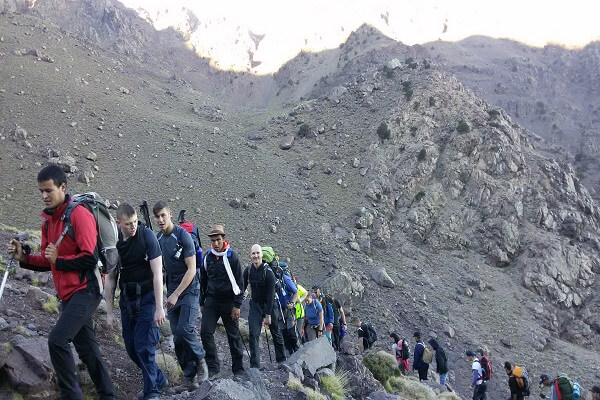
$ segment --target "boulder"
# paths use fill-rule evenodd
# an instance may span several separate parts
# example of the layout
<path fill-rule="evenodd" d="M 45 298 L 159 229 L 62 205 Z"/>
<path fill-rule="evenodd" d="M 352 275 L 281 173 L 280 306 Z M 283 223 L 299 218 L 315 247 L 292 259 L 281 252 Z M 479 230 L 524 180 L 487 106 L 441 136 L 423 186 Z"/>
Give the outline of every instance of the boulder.
<path fill-rule="evenodd" d="M 59 165 L 65 172 L 70 173 L 75 173 L 79 170 L 76 166 L 76 162 L 74 157 L 68 156 L 62 156 L 58 157 L 52 157 L 47 161 L 51 164 Z"/>
<path fill-rule="evenodd" d="M 280 144 L 280 149 L 285 150 L 289 150 L 292 146 L 294 142 L 295 138 L 295 136 L 293 135 L 289 135 L 285 137 L 284 137 L 281 143 Z"/>
<path fill-rule="evenodd" d="M 395 287 L 395 283 L 393 279 L 388 275 L 387 271 L 383 268 L 375 268 L 374 270 L 373 268 L 371 275 L 374 281 L 381 286 L 390 288 L 394 288 Z"/>
<path fill-rule="evenodd" d="M 361 361 L 360 357 L 345 355 L 341 355 L 337 361 L 336 369 L 347 371 L 347 375 L 349 379 L 349 395 L 356 399 L 364 399 L 373 392 L 379 391 L 384 392 L 384 389 L 381 383 L 374 378 L 372 374 Z"/>
<path fill-rule="evenodd" d="M 6 376 L 12 388 L 22 393 L 35 394 L 45 391 L 54 391 L 54 384 L 52 380 L 53 374 L 53 370 L 51 362 L 46 338 L 27 338 L 18 336 L 11 341 L 12 348 L 6 359 L 4 367 L 2 367 L 3 372 Z"/>
<path fill-rule="evenodd" d="M 323 291 L 326 293 L 335 293 L 336 297 L 341 303 L 343 307 L 350 306 L 356 301 L 362 299 L 363 294 L 365 289 L 359 277 L 344 271 L 338 271 L 323 283 Z"/>
<path fill-rule="evenodd" d="M 336 363 L 336 353 L 325 336 L 321 336 L 321 337 L 307 343 L 289 357 L 285 363 L 292 368 L 293 365 L 297 363 L 312 376 L 315 374 L 318 369 L 329 366 Z"/>
<path fill-rule="evenodd" d="M 378 390 L 378 391 L 373 392 L 366 397 L 366 400 L 404 400 L 405 398 L 383 391 Z"/>

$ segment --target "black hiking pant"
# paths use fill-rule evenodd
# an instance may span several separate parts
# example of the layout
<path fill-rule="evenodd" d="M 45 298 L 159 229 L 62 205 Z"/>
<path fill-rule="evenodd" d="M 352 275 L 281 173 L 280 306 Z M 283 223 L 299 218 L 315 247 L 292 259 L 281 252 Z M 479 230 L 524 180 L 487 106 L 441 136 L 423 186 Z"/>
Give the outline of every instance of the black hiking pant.
<path fill-rule="evenodd" d="M 239 322 L 231 319 L 231 313 L 234 306 L 233 300 L 223 301 L 218 301 L 212 297 L 207 297 L 202 311 L 201 332 L 201 338 L 204 349 L 206 353 L 205 359 L 210 372 L 215 374 L 220 372 L 220 363 L 214 338 L 214 334 L 217 326 L 218 318 L 222 319 L 226 332 L 232 360 L 232 372 L 237 373 L 243 371 L 243 346 L 239 328 Z"/>
<path fill-rule="evenodd" d="M 260 351 L 259 342 L 264 318 L 262 312 L 263 308 L 258 305 L 251 300 L 250 305 L 248 321 L 249 334 L 250 366 L 253 368 L 260 368 Z M 285 356 L 284 343 L 281 331 L 281 321 L 277 319 L 275 315 L 272 313 L 269 328 L 271 333 L 272 341 L 272 345 L 274 349 L 275 357 L 277 362 L 286 360 Z M 271 351 L 270 347 L 271 343 L 268 343 L 269 348 L 267 349 L 271 358 Z"/>
<path fill-rule="evenodd" d="M 334 349 L 334 350 L 339 351 L 341 350 L 341 327 L 338 323 L 333 325 L 332 336 L 332 345 Z"/>
<path fill-rule="evenodd" d="M 428 380 L 428 374 L 429 364 L 425 364 L 425 366 L 418 369 L 419 381 Z"/>
<path fill-rule="evenodd" d="M 486 400 L 487 398 L 486 391 L 487 393 L 487 384 L 484 380 L 480 385 L 475 385 L 473 391 L 473 400 Z"/>
<path fill-rule="evenodd" d="M 75 292 L 69 300 L 62 303 L 60 316 L 56 324 L 50 333 L 48 340 L 50 358 L 56 374 L 61 395 L 61 399 L 72 400 L 80 400 L 84 398 L 77 379 L 77 368 L 71 350 L 70 341 L 74 344 L 79 357 L 86 366 L 97 391 L 100 400 L 116 398 L 115 390 L 107 369 L 100 352 L 93 327 L 92 316 L 100 303 L 101 297 L 98 287 L 93 284 L 89 287 Z"/>
<path fill-rule="evenodd" d="M 295 309 L 284 308 L 283 311 L 284 314 L 283 331 L 282 331 L 285 347 L 290 355 L 299 349 L 298 338 L 296 332 L 296 328 Z"/>

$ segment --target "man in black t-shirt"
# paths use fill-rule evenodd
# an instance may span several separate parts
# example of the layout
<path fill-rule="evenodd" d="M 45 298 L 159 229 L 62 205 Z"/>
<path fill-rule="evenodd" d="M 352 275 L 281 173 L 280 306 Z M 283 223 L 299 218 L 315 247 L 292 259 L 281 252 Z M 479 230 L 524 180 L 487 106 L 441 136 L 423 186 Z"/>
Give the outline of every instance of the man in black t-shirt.
<path fill-rule="evenodd" d="M 162 260 L 161 251 L 156 237 L 152 231 L 143 225 L 139 225 L 135 209 L 125 202 L 117 209 L 117 219 L 120 229 L 117 247 L 122 265 L 119 278 L 119 285 L 121 292 L 119 304 L 121 312 L 122 333 L 127 353 L 131 359 L 141 370 L 143 378 L 143 390 L 138 397 L 145 399 L 160 398 L 160 389 L 167 386 L 168 380 L 155 362 L 155 349 L 159 339 L 159 325 L 165 322 L 165 313 L 163 307 Z M 115 328 L 115 317 L 113 313 L 113 297 L 118 273 L 115 271 L 105 277 L 105 287 L 107 311 L 107 324 L 109 328 Z"/>

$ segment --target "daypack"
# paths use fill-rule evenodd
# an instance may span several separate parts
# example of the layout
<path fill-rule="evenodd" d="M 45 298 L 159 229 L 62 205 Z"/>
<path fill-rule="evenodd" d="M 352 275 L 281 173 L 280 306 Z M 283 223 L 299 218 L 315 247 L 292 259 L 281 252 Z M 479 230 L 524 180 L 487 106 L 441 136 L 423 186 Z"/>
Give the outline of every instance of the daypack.
<path fill-rule="evenodd" d="M 203 258 L 203 254 L 201 244 L 198 227 L 194 223 L 189 221 L 185 221 L 185 210 L 181 210 L 179 214 L 178 219 L 179 226 L 187 231 L 190 235 L 194 244 L 196 255 L 196 266 L 198 270 L 201 267 Z"/>
<path fill-rule="evenodd" d="M 401 359 L 404 360 L 408 360 L 410 357 L 410 348 L 408 345 L 408 343 L 405 338 L 400 342 L 402 342 L 401 347 Z"/>
<path fill-rule="evenodd" d="M 58 247 L 64 236 L 67 234 L 75 241 L 75 234 L 70 220 L 70 216 L 75 207 L 80 205 L 86 208 L 93 215 L 96 222 L 96 228 L 98 233 L 96 249 L 98 253 L 100 266 L 100 270 L 104 275 L 112 272 L 120 265 L 120 259 L 116 245 L 118 238 L 118 229 L 114 218 L 110 213 L 105 201 L 96 192 L 90 192 L 82 194 L 76 194 L 72 196 L 72 200 L 68 205 L 62 217 L 64 228 L 60 236 L 55 245 Z"/>
<path fill-rule="evenodd" d="M 554 383 L 557 395 L 559 400 L 573 400 L 574 387 L 574 383 L 566 373 L 560 373 Z"/>
<path fill-rule="evenodd" d="M 279 264 L 279 258 L 276 254 L 273 248 L 269 246 L 264 246 L 260 249 L 262 249 L 263 255 L 263 261 L 267 263 L 272 266 L 274 264 Z"/>
<path fill-rule="evenodd" d="M 483 356 L 481 357 L 480 362 L 481 367 L 482 371 L 482 379 L 485 381 L 491 380 L 493 371 L 492 370 L 492 366 L 488 356 Z"/>
<path fill-rule="evenodd" d="M 377 334 L 373 325 L 371 324 L 367 324 L 367 335 L 368 335 L 367 339 L 370 345 L 371 344 L 372 344 L 378 340 Z"/>
<path fill-rule="evenodd" d="M 433 356 L 434 354 L 432 349 L 427 346 L 423 344 L 424 348 L 422 358 L 423 362 L 430 364 L 433 360 Z"/>
<path fill-rule="evenodd" d="M 524 367 L 515 366 L 513 370 L 513 375 L 518 386 L 521 392 L 525 396 L 530 396 L 530 382 L 527 371 Z"/>

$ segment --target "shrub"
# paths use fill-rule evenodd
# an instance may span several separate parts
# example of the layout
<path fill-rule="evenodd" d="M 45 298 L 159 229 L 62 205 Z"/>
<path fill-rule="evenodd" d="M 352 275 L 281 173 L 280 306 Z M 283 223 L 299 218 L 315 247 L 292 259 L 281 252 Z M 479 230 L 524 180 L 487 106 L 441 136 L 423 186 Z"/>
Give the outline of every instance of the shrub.
<path fill-rule="evenodd" d="M 382 142 L 387 139 L 389 139 L 391 135 L 391 131 L 388 126 L 386 122 L 381 122 L 377 130 L 377 134 L 381 140 Z"/>
<path fill-rule="evenodd" d="M 379 351 L 376 353 L 370 353 L 363 358 L 363 363 L 378 381 L 385 385 L 389 378 L 401 373 L 397 366 L 397 362 L 392 355 L 384 351 Z"/>
<path fill-rule="evenodd" d="M 417 381 L 416 378 L 409 378 L 398 376 L 390 378 L 389 383 L 393 392 L 397 392 L 403 397 L 416 400 L 436 400 L 437 397 L 433 389 L 428 386 Z"/>
<path fill-rule="evenodd" d="M 40 282 L 38 278 L 33 278 L 31 282 L 31 285 L 34 286 L 39 286 L 40 284 Z"/>
<path fill-rule="evenodd" d="M 413 137 L 415 136 L 418 129 L 416 126 L 411 126 L 410 128 L 410 132 Z"/>
<path fill-rule="evenodd" d="M 461 398 L 453 392 L 444 392 L 438 396 L 438 400 L 461 400 Z"/>
<path fill-rule="evenodd" d="M 173 382 L 178 380 L 182 372 L 176 359 L 172 355 L 163 353 L 161 352 L 157 352 L 155 357 L 157 363 L 160 368 L 167 376 L 167 378 Z"/>
<path fill-rule="evenodd" d="M 301 390 L 303 387 L 302 383 L 299 380 L 295 379 L 289 379 L 286 385 L 288 389 L 293 390 Z"/>
<path fill-rule="evenodd" d="M 302 123 L 304 124 L 300 125 L 298 133 L 301 137 L 305 137 L 309 135 L 310 133 L 310 126 L 306 123 Z"/>
<path fill-rule="evenodd" d="M 47 312 L 52 314 L 54 313 L 58 313 L 58 301 L 56 297 L 52 296 L 50 296 L 46 302 L 42 304 L 42 309 Z"/>
<path fill-rule="evenodd" d="M 387 78 L 393 78 L 394 74 L 394 69 L 391 68 L 386 65 L 384 65 L 383 70 L 384 73 Z"/>
<path fill-rule="evenodd" d="M 464 120 L 460 121 L 456 128 L 457 132 L 462 133 L 466 133 L 470 132 L 471 128 L 469 124 L 465 121 Z"/>
<path fill-rule="evenodd" d="M 415 202 L 419 202 L 422 198 L 424 198 L 426 194 L 425 191 L 419 191 L 415 196 L 414 200 Z"/>
<path fill-rule="evenodd" d="M 426 149 L 424 148 L 422 148 L 420 152 L 419 152 L 417 157 L 418 161 L 423 161 L 426 157 Z"/>
<path fill-rule="evenodd" d="M 345 400 L 349 385 L 349 380 L 348 376 L 346 372 L 342 372 L 336 371 L 334 375 L 328 376 L 327 375 L 321 376 L 321 385 L 323 389 L 331 395 L 332 400 Z"/>

